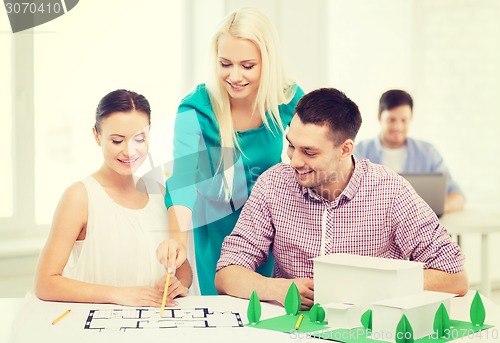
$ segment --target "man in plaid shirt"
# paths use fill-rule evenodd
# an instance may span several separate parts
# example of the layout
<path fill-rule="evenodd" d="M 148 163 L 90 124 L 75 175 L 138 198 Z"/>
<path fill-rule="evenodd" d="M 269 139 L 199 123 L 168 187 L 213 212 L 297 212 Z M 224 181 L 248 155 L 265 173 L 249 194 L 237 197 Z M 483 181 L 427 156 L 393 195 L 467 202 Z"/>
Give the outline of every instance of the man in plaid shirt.
<path fill-rule="evenodd" d="M 417 194 L 408 182 L 390 169 L 366 160 L 357 160 L 353 154 L 355 138 L 362 121 L 358 106 L 337 89 L 323 88 L 307 94 L 299 101 L 287 135 L 290 165 L 281 163 L 271 168 L 259 177 L 231 235 L 224 240 L 215 280 L 216 289 L 221 293 L 248 299 L 254 289 L 262 300 L 275 300 L 282 304 L 291 282 L 295 282 L 301 294 L 302 309 L 309 309 L 314 303 L 313 258 L 324 254 L 343 253 L 398 259 L 407 259 L 424 263 L 424 289 L 465 295 L 468 290 L 468 282 L 464 267 L 464 257 L 432 210 Z M 267 259 L 270 248 L 275 258 L 274 278 L 266 278 L 253 271 Z"/>

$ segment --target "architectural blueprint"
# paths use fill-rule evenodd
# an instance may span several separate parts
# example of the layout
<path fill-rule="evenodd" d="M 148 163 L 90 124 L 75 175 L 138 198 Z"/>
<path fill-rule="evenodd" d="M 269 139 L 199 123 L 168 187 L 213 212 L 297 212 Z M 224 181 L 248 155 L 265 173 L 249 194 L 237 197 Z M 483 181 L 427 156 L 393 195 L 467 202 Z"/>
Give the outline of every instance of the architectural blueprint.
<path fill-rule="evenodd" d="M 177 308 L 165 308 L 162 318 L 160 315 L 160 309 L 148 308 L 132 308 L 130 309 L 116 309 L 90 310 L 85 325 L 85 329 L 101 331 L 106 330 L 122 331 L 133 330 L 156 329 L 189 328 L 239 327 L 243 326 L 239 313 L 229 312 L 214 312 L 206 308 L 183 309 Z"/>

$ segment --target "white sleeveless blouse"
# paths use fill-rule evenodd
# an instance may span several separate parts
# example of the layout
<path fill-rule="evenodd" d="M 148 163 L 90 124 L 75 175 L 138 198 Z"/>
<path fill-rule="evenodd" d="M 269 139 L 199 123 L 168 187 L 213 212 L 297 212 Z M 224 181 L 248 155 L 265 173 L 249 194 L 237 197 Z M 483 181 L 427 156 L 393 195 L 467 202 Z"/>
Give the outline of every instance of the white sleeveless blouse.
<path fill-rule="evenodd" d="M 163 190 L 156 181 L 146 182 L 146 187 L 149 198 L 147 205 L 141 209 L 129 209 L 115 203 L 98 182 L 90 175 L 82 181 L 86 188 L 88 195 L 88 219 L 85 239 L 81 241 L 76 241 L 65 269 L 63 275 L 70 278 L 91 283 L 116 286 L 138 286 L 153 285 L 166 273 L 164 268 L 159 262 L 156 256 L 156 250 L 159 243 L 168 238 L 168 230 L 167 211 L 164 205 Z"/>

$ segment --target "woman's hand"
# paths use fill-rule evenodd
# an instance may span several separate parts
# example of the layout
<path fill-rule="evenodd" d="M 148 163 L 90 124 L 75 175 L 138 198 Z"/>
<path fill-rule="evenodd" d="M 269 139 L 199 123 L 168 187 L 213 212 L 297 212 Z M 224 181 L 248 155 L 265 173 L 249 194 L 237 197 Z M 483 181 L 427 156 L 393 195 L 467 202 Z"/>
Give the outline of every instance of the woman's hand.
<path fill-rule="evenodd" d="M 165 268 L 167 272 L 174 275 L 177 268 L 183 264 L 187 257 L 187 252 L 185 246 L 174 239 L 168 239 L 161 242 L 157 248 L 157 257 L 159 261 Z"/>
<path fill-rule="evenodd" d="M 150 307 L 161 307 L 163 298 L 163 290 L 159 291 L 157 287 L 149 286 L 139 286 L 135 287 L 117 287 L 116 292 L 113 292 L 114 296 L 113 303 L 125 306 Z M 170 306 L 175 306 L 175 303 L 171 300 L 167 299 L 167 304 Z"/>
<path fill-rule="evenodd" d="M 176 276 L 172 275 L 171 275 L 168 289 L 167 294 L 167 299 L 173 299 L 179 296 L 183 297 L 188 295 L 188 288 L 183 285 L 177 278 Z M 157 283 L 156 287 L 163 293 L 165 285 L 166 279 L 166 275 Z M 173 303 L 177 303 L 176 302 L 172 300 Z"/>

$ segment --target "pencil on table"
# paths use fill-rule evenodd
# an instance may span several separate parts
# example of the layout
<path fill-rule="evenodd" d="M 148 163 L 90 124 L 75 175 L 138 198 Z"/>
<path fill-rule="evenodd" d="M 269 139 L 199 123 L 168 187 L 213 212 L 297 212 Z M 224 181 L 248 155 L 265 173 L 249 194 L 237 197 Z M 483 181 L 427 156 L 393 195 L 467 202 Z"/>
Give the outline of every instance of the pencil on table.
<path fill-rule="evenodd" d="M 71 312 L 71 309 L 69 309 L 64 312 L 58 317 L 52 321 L 52 325 L 56 324 L 59 321 L 69 313 Z"/>
<path fill-rule="evenodd" d="M 299 328 L 304 315 L 302 314 L 301 313 L 295 325 L 295 330 L 298 330 Z"/>
<path fill-rule="evenodd" d="M 170 279 L 170 273 L 167 273 L 167 276 L 164 291 L 162 303 L 160 313 L 160 317 L 162 317 L 163 316 L 164 308 L 165 307 L 168 290 Z"/>

